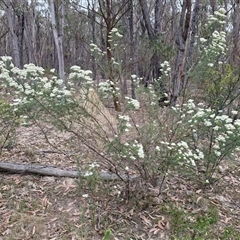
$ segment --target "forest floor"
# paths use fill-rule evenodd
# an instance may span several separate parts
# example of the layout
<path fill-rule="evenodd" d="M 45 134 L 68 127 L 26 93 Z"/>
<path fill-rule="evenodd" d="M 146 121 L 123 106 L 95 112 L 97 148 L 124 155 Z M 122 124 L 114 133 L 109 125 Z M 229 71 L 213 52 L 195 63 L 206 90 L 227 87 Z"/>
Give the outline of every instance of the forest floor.
<path fill-rule="evenodd" d="M 0 240 L 21 239 L 32 239 L 37 240 L 52 239 L 71 239 L 102 240 L 107 229 L 111 229 L 111 235 L 109 239 L 121 240 L 140 239 L 148 240 L 153 239 L 240 239 L 240 166 L 232 165 L 223 169 L 226 173 L 215 185 L 202 189 L 176 176 L 167 177 L 163 192 L 158 195 L 158 189 L 151 189 L 151 194 L 143 196 L 139 195 L 137 189 L 131 188 L 137 193 L 130 199 L 124 199 L 118 191 L 123 189 L 122 183 L 118 181 L 89 181 L 74 178 L 15 174 L 0 173 Z M 68 134 L 60 135 L 52 131 L 50 140 L 53 146 L 46 143 L 43 136 L 36 127 L 25 128 L 21 126 L 16 133 L 16 141 L 4 149 L 0 157 L 0 162 L 25 163 L 35 163 L 48 166 L 54 166 L 66 169 L 76 170 L 78 166 L 90 163 L 95 160 L 88 158 L 88 151 L 82 152 L 68 152 Z M 78 162 L 71 160 L 77 156 L 81 156 Z"/>

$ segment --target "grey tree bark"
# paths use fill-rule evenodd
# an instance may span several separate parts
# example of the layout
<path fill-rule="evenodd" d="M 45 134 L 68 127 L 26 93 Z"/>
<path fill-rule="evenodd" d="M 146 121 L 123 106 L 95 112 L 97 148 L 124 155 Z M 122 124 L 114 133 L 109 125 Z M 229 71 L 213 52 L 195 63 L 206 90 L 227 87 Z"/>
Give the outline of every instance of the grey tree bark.
<path fill-rule="evenodd" d="M 6 8 L 6 10 L 5 8 L 7 18 L 8 26 L 10 34 L 12 49 L 12 53 L 13 61 L 16 67 L 21 67 L 20 54 L 20 52 L 18 40 L 19 40 L 16 31 L 15 18 L 14 9 L 11 0 L 5 0 Z"/>
<path fill-rule="evenodd" d="M 35 12 L 36 4 L 36 0 L 32 1 L 31 0 L 31 4 L 28 7 L 26 12 L 25 13 L 24 23 L 25 27 L 25 34 L 24 34 L 26 46 L 27 47 L 28 61 L 29 63 L 33 63 L 38 65 L 36 50 L 36 16 Z"/>
<path fill-rule="evenodd" d="M 143 0 L 139 0 L 142 12 L 145 25 L 148 35 L 150 42 L 154 45 L 158 39 L 160 35 L 160 22 L 161 16 L 160 12 L 161 6 L 161 0 L 155 0 L 154 5 L 154 10 L 155 14 L 154 19 L 154 27 L 151 22 L 151 18 L 149 12 L 149 7 L 147 1 Z M 158 80 L 161 75 L 161 70 L 160 72 L 161 64 L 161 58 L 160 54 L 157 50 L 157 49 L 153 48 L 153 54 L 151 58 L 151 62 L 152 74 L 153 81 L 154 81 Z M 160 83 L 157 90 L 157 92 L 158 90 L 162 96 L 164 94 L 163 93 L 167 92 L 165 88 L 165 83 L 161 82 Z M 159 99 L 160 103 L 163 100 Z"/>
<path fill-rule="evenodd" d="M 175 71 L 173 75 L 173 89 L 171 101 L 171 105 L 175 105 L 180 93 L 181 89 L 183 86 L 185 65 L 186 63 L 189 44 L 190 35 L 191 31 L 190 27 L 191 25 L 191 9 L 192 5 L 191 0 L 184 0 L 183 2 L 179 23 L 178 30 L 176 34 L 175 40 L 178 50 L 175 62 Z"/>
<path fill-rule="evenodd" d="M 54 39 L 56 49 L 57 53 L 59 69 L 59 77 L 63 80 L 65 80 L 64 63 L 63 43 L 64 29 L 64 0 L 61 1 L 60 9 L 61 13 L 59 19 L 59 29 L 57 28 L 57 24 L 56 17 L 54 0 L 49 0 L 49 6 L 51 14 L 51 20 L 52 28 Z"/>
<path fill-rule="evenodd" d="M 233 5 L 233 40 L 233 54 L 232 52 L 233 59 L 233 63 L 237 66 L 239 67 L 240 61 L 240 24 L 240 2 L 239 0 L 235 0 L 235 2 Z"/>

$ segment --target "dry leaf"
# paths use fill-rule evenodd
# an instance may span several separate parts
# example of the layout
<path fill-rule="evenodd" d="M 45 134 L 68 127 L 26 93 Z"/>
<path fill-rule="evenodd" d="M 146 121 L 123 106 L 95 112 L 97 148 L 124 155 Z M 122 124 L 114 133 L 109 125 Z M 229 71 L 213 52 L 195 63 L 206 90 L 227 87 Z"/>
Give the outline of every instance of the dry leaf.
<path fill-rule="evenodd" d="M 164 230 L 165 229 L 164 224 L 160 219 L 158 222 L 158 228 L 162 230 Z"/>
<path fill-rule="evenodd" d="M 146 225 L 151 226 L 152 225 L 151 221 L 144 216 L 141 216 L 141 218 L 144 222 Z"/>
<path fill-rule="evenodd" d="M 56 217 L 52 219 L 46 224 L 48 224 L 52 223 L 58 219 L 57 217 Z"/>
<path fill-rule="evenodd" d="M 32 235 L 34 235 L 36 231 L 36 228 L 34 224 L 32 231 Z"/>

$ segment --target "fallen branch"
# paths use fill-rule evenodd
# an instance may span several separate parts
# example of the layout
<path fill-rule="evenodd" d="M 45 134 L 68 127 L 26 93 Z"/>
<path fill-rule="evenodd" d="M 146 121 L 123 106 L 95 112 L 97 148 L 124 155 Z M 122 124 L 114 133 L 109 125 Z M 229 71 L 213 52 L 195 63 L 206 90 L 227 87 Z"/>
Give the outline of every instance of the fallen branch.
<path fill-rule="evenodd" d="M 12 173 L 27 174 L 33 174 L 46 176 L 67 177 L 76 178 L 81 177 L 85 177 L 86 173 L 81 171 L 65 170 L 63 170 L 59 168 L 53 167 L 34 164 L 28 164 L 10 163 L 0 162 L 0 172 Z M 118 180 L 120 179 L 116 174 L 103 171 L 100 174 L 100 178 L 103 180 L 108 180 L 106 181 L 114 180 Z M 138 176 L 134 175 L 129 178 L 131 181 L 138 178 Z M 122 174 L 121 178 L 126 180 L 127 176 Z"/>

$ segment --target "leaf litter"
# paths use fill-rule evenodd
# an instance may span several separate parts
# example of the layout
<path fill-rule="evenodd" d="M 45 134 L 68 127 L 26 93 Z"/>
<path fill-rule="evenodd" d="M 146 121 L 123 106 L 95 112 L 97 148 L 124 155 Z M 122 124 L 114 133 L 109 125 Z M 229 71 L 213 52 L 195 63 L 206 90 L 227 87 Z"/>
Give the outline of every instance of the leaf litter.
<path fill-rule="evenodd" d="M 38 176 L 0 173 L 0 240 L 15 239 L 91 239 L 95 240 L 102 239 L 105 231 L 110 228 L 114 239 L 124 240 L 129 239 L 142 239 L 146 240 L 167 239 L 171 236 L 173 227 L 170 213 L 171 207 L 193 214 L 204 213 L 213 205 L 217 208 L 219 220 L 214 227 L 216 232 L 222 231 L 227 227 L 232 227 L 240 233 L 240 171 L 236 168 L 232 172 L 228 170 L 226 175 L 213 186 L 202 190 L 193 184 L 192 185 L 177 176 L 173 175 L 167 178 L 164 189 L 159 196 L 158 190 L 153 187 L 145 190 L 152 193 L 152 196 L 145 196 L 138 193 L 138 186 L 145 187 L 141 185 L 131 186 L 134 193 L 131 199 L 126 199 L 113 191 L 116 182 L 99 182 L 91 188 L 88 182 L 82 179 L 62 178 L 47 176 Z M 44 126 L 46 131 L 52 136 L 48 139 L 50 143 L 46 143 L 45 138 L 36 127 L 18 129 L 16 135 L 16 144 L 10 149 L 4 149 L 1 156 L 1 162 L 34 163 L 60 167 L 64 169 L 75 169 L 79 166 L 86 165 L 94 160 L 90 157 L 89 150 L 81 146 L 74 147 L 74 140 L 70 135 L 63 133 L 57 134 L 55 129 Z M 121 182 L 117 186 L 123 191 L 124 187 Z M 75 161 L 79 155 L 80 162 Z M 236 237 L 231 239 L 240 239 Z"/>

